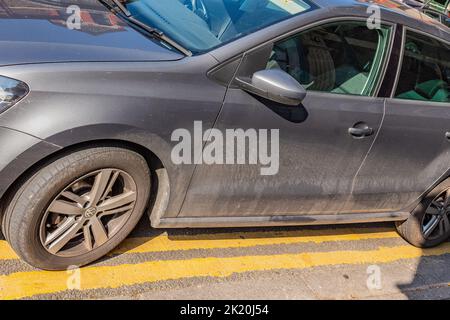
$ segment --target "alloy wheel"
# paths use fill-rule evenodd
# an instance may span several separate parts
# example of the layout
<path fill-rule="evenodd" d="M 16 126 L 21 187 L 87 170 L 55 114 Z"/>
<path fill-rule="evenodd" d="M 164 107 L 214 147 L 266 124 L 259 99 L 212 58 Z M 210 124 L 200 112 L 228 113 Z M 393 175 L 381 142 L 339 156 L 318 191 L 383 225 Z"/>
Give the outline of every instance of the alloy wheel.
<path fill-rule="evenodd" d="M 436 197 L 434 199 L 428 207 L 422 220 L 422 230 L 424 238 L 428 240 L 432 240 L 437 239 L 449 234 L 450 230 L 450 188 L 442 192 Z"/>
<path fill-rule="evenodd" d="M 125 224 L 131 215 L 135 206 L 137 195 L 136 183 L 130 175 L 120 169 L 102 169 L 90 173 L 69 184 L 48 206 L 40 224 L 40 238 L 42 246 L 51 254 L 63 257 L 75 257 L 89 252 L 103 245 L 116 235 Z"/>

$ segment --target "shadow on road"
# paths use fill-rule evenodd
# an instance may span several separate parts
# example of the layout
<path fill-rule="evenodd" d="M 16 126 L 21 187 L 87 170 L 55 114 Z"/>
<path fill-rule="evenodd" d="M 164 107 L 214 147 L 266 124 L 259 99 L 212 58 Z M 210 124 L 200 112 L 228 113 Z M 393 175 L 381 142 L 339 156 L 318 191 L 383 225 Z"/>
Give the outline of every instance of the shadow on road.
<path fill-rule="evenodd" d="M 424 249 L 423 253 L 415 267 L 415 272 L 412 281 L 398 285 L 399 290 L 403 293 L 406 298 L 413 300 L 420 300 L 429 299 L 438 300 L 443 299 L 450 300 L 450 254 L 439 255 L 435 256 L 427 256 L 427 249 Z M 450 242 L 440 245 L 448 245 Z"/>

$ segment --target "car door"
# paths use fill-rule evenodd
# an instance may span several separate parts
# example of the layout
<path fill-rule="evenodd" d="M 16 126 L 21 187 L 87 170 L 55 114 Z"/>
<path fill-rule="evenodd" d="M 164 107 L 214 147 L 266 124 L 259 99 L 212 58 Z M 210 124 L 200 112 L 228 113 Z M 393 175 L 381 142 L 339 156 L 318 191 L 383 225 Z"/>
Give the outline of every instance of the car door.
<path fill-rule="evenodd" d="M 440 180 L 450 168 L 450 43 L 432 36 L 409 29 L 405 29 L 403 57 L 400 65 L 397 84 L 392 93 L 392 98 L 386 100 L 386 113 L 382 129 L 356 180 L 352 199 L 347 205 L 357 211 L 410 211 L 422 194 Z"/>
<path fill-rule="evenodd" d="M 374 97 L 389 51 L 392 26 L 384 26 L 377 30 L 368 30 L 365 20 L 357 21 L 344 20 L 325 23 L 308 28 L 293 35 L 262 46 L 244 55 L 236 77 L 251 77 L 254 72 L 265 69 L 280 69 L 286 71 L 307 89 L 307 95 L 301 105 L 291 107 L 254 96 L 233 85 L 228 91 L 224 105 L 214 127 L 221 132 L 232 129 L 254 130 L 258 132 L 278 130 L 278 141 L 266 147 L 273 152 L 279 151 L 279 163 L 277 172 L 272 175 L 261 175 L 261 163 L 197 165 L 180 217 L 235 216 L 280 216 L 322 214 L 335 214 L 339 212 L 350 195 L 354 178 L 375 139 L 382 120 L 384 99 Z"/>

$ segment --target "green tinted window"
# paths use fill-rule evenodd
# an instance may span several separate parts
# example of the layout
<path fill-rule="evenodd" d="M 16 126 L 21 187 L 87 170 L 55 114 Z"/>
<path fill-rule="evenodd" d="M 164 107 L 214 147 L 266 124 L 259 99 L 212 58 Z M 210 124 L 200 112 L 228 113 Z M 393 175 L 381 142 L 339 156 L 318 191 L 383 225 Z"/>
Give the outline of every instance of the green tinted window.
<path fill-rule="evenodd" d="M 404 54 L 401 71 L 396 91 L 395 98 L 440 102 L 450 102 L 450 46 L 433 38 L 407 31 L 406 37 Z"/>
<path fill-rule="evenodd" d="M 283 40 L 275 44 L 269 63 L 267 68 L 280 68 L 288 73 L 296 79 L 308 90 L 321 91 L 340 94 L 363 95 L 372 95 L 378 82 L 389 45 L 390 28 L 384 27 L 380 30 L 368 29 L 365 22 L 340 22 L 322 26 L 308 30 L 288 39 Z"/>

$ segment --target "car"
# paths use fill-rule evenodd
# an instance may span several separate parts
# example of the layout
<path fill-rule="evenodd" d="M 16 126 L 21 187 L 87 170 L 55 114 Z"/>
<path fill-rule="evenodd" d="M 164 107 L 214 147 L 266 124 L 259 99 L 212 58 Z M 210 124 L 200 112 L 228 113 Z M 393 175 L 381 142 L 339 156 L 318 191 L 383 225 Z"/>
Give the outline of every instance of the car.
<path fill-rule="evenodd" d="M 443 24 L 450 28 L 450 16 L 447 14 L 443 14 L 439 12 L 432 10 L 427 9 L 423 9 L 422 11 L 429 16 L 439 21 Z"/>
<path fill-rule="evenodd" d="M 96 0 L 3 0 L 0 15 L 0 192 L 3 234 L 17 254 L 30 265 L 51 271 L 89 264 L 108 253 L 128 236 L 145 213 L 154 229 L 320 225 L 390 221 L 410 244 L 423 248 L 436 246 L 450 237 L 450 28 L 399 1 L 339 0 L 138 0 L 132 1 Z"/>
<path fill-rule="evenodd" d="M 450 27 L 450 0 L 428 0 L 420 2 L 416 0 L 404 0 L 404 3 L 413 7 L 420 10 L 427 15 L 439 21 L 448 27 Z"/>

